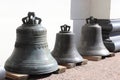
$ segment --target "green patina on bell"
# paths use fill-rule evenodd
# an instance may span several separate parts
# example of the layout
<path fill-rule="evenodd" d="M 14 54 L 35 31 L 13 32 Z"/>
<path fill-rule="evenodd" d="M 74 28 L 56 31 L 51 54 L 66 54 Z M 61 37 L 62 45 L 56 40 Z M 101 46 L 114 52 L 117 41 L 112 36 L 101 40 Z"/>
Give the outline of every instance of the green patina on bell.
<path fill-rule="evenodd" d="M 29 12 L 27 17 L 26 17 L 22 19 L 23 23 L 20 27 L 17 28 L 17 37 L 14 50 L 12 54 L 8 59 L 5 64 L 5 69 L 10 72 L 18 73 L 23 74 L 29 74 L 33 75 L 38 74 L 45 74 L 53 72 L 57 70 L 58 69 L 58 65 L 56 61 L 52 56 L 49 49 L 48 50 L 48 46 L 46 38 L 47 30 L 43 27 L 40 25 L 41 21 L 41 19 L 37 17 L 36 18 L 34 12 Z"/>

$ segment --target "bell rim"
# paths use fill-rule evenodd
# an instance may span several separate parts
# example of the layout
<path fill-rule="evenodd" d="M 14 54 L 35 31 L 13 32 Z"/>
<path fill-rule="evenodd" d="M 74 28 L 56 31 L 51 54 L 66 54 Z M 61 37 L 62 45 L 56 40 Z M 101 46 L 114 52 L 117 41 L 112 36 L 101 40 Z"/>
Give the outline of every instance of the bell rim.
<path fill-rule="evenodd" d="M 30 70 L 32 71 L 27 70 L 23 69 L 25 70 L 20 70 L 16 69 L 16 71 L 13 67 L 13 69 L 7 66 L 5 66 L 5 70 L 8 72 L 16 73 L 21 74 L 25 74 L 34 75 L 45 74 L 54 72 L 58 70 L 58 65 L 57 65 L 54 67 L 49 68 L 51 67 L 47 68 L 49 69 L 46 69 L 42 70 L 44 69 L 40 70 L 41 69 L 35 70 Z"/>

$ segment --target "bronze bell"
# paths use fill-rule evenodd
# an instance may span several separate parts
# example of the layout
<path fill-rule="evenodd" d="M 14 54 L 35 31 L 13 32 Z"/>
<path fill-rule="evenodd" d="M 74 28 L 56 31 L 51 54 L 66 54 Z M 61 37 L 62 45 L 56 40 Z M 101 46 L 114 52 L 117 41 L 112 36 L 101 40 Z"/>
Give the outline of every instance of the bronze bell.
<path fill-rule="evenodd" d="M 26 17 L 22 19 L 23 23 L 20 27 L 18 27 L 16 31 L 17 31 L 17 37 L 14 50 L 12 54 L 8 59 L 5 64 L 5 69 L 10 72 L 18 73 L 23 74 L 28 74 L 32 75 L 45 74 L 53 72 L 57 70 L 58 68 L 58 66 L 57 62 L 52 56 L 49 49 L 48 50 L 48 46 L 46 38 L 47 30 L 39 24 L 41 24 L 41 19 L 37 17 L 36 18 L 34 12 L 29 12 L 27 17 Z"/>
<path fill-rule="evenodd" d="M 70 26 L 69 26 L 65 24 L 66 25 L 61 26 L 61 30 L 58 34 L 57 32 L 56 39 L 56 41 L 54 49 L 52 52 L 52 54 L 57 61 L 59 65 L 60 64 L 73 63 L 78 63 L 83 61 L 83 59 L 79 53 L 78 52 L 76 48 L 74 37 L 74 33 L 71 33 L 70 30 Z"/>
<path fill-rule="evenodd" d="M 79 51 L 81 52 L 81 55 L 90 56 L 106 56 L 110 54 L 108 50 L 106 48 L 103 43 L 102 37 L 102 33 L 101 26 L 100 27 L 97 23 L 97 19 L 96 19 L 92 17 L 91 17 L 87 19 L 86 20 L 87 24 L 85 24 L 82 28 L 81 36 L 81 40 L 80 44 L 81 44 L 78 50 Z"/>

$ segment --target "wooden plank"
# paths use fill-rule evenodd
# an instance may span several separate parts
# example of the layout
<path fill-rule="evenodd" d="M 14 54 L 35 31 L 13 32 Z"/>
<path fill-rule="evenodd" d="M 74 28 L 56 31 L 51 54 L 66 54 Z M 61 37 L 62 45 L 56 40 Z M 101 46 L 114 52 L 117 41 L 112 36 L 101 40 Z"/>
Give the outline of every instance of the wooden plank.
<path fill-rule="evenodd" d="M 6 72 L 6 78 L 14 80 L 27 80 L 29 77 L 29 75 L 25 74 L 19 74 L 8 72 Z M 58 68 L 58 70 L 52 73 L 58 74 L 63 73 L 65 72 L 67 68 L 64 66 L 59 65 Z M 38 76 L 39 76 L 39 75 L 38 74 Z M 41 76 L 41 75 L 40 74 L 40 76 Z"/>
<path fill-rule="evenodd" d="M 114 57 L 115 55 L 115 53 L 111 53 L 107 56 L 102 56 L 103 59 L 106 58 Z"/>
<path fill-rule="evenodd" d="M 107 58 L 116 56 L 115 55 L 115 53 L 110 53 L 109 55 L 105 56 L 83 56 L 83 58 L 93 61 L 97 61 Z"/>
<path fill-rule="evenodd" d="M 72 63 L 60 64 L 62 65 L 66 67 L 68 68 L 66 69 L 74 68 L 74 67 L 83 65 L 87 64 L 88 60 L 86 59 L 85 58 L 82 62 L 78 63 Z"/>
<path fill-rule="evenodd" d="M 52 73 L 58 74 L 63 73 L 65 72 L 67 68 L 65 66 L 59 65 L 58 68 L 58 70 Z"/>
<path fill-rule="evenodd" d="M 77 63 L 76 66 L 86 65 L 88 62 L 87 58 L 86 60 L 85 58 L 81 63 Z"/>
<path fill-rule="evenodd" d="M 27 80 L 28 76 L 27 74 L 19 74 L 8 72 L 6 72 L 6 78 L 8 78 L 14 80 Z"/>
<path fill-rule="evenodd" d="M 102 59 L 102 56 L 81 56 L 85 59 L 87 59 L 93 61 L 98 61 Z"/>
<path fill-rule="evenodd" d="M 65 64 L 61 64 L 66 67 L 68 68 L 66 69 L 68 69 L 72 68 L 76 66 L 76 63 L 67 63 Z"/>
<path fill-rule="evenodd" d="M 115 55 L 115 53 L 109 53 L 111 54 L 105 57 L 114 57 Z"/>

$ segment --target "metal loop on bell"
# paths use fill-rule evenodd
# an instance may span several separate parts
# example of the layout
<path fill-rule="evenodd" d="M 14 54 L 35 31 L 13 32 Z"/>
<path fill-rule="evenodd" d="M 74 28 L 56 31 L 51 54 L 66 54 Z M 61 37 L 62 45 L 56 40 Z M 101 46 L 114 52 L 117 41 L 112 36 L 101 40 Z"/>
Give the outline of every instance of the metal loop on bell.
<path fill-rule="evenodd" d="M 67 33 L 70 32 L 70 26 L 69 26 L 66 24 L 63 25 L 59 27 L 61 27 L 61 31 L 59 32 L 63 33 Z"/>
<path fill-rule="evenodd" d="M 90 17 L 86 19 L 86 23 L 89 24 L 96 24 L 97 23 L 97 19 L 92 16 L 90 16 Z"/>
<path fill-rule="evenodd" d="M 23 25 L 24 24 L 40 24 L 41 23 L 41 19 L 37 17 L 35 17 L 35 13 L 33 12 L 29 12 L 27 17 L 22 18 Z"/>

